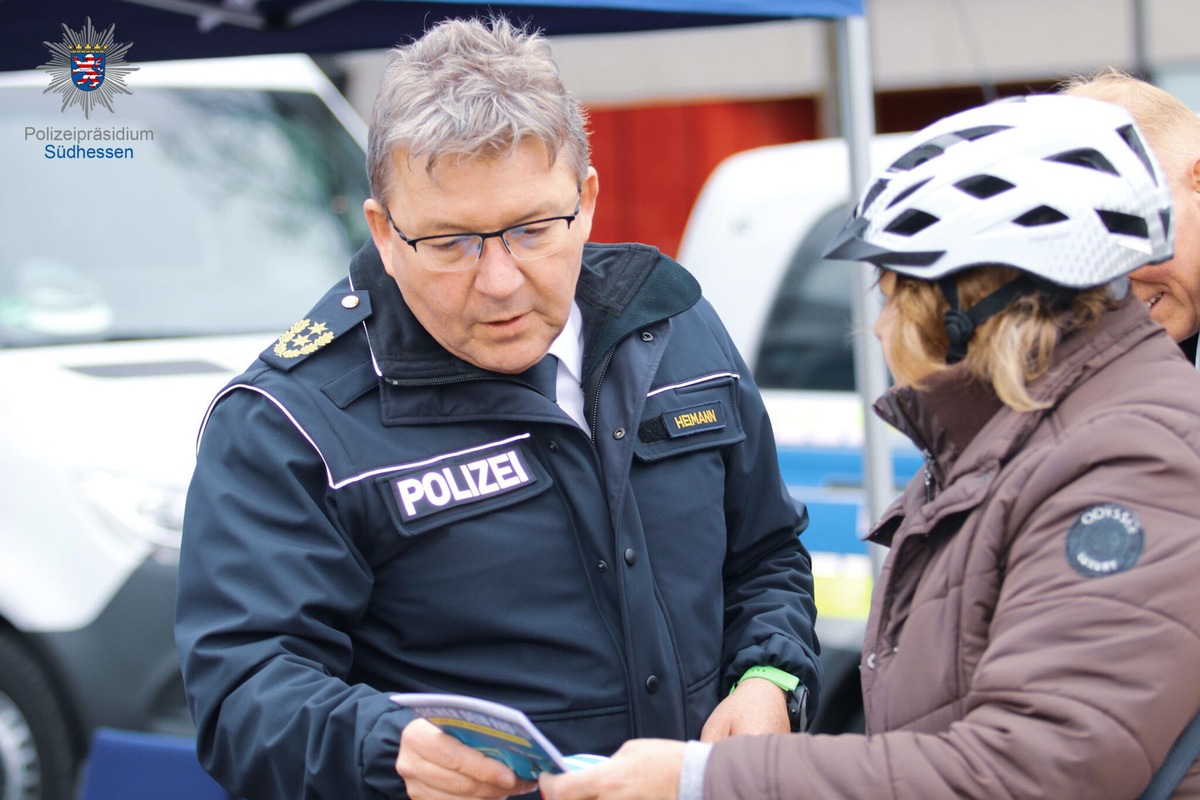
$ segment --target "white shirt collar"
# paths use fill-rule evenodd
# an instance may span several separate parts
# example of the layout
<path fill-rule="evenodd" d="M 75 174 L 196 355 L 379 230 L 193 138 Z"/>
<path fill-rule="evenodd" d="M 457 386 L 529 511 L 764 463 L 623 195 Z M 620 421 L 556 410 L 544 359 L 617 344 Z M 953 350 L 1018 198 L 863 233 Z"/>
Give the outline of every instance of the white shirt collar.
<path fill-rule="evenodd" d="M 577 384 L 581 384 L 582 362 L 582 316 L 577 304 L 573 301 L 568 319 L 561 333 L 550 345 L 548 354 L 556 356 L 561 364 L 565 367 Z"/>
<path fill-rule="evenodd" d="M 561 409 L 586 431 L 587 427 L 584 415 L 584 400 L 581 385 L 582 363 L 582 317 L 578 306 L 573 302 L 568 319 L 560 335 L 551 344 L 547 354 L 554 355 L 558 360 L 558 370 L 556 383 L 557 403 Z"/>

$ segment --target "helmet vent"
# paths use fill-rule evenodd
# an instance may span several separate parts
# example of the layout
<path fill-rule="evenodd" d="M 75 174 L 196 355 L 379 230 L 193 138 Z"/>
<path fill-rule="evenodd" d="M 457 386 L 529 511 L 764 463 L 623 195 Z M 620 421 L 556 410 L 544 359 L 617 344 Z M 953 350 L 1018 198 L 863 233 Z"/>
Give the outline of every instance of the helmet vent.
<path fill-rule="evenodd" d="M 890 224 L 885 228 L 886 232 L 904 236 L 912 236 L 937 222 L 938 218 L 925 212 L 915 209 L 909 209 L 902 213 Z"/>
<path fill-rule="evenodd" d="M 1045 158 L 1049 161 L 1089 168 L 1114 175 L 1119 175 L 1117 170 L 1108 159 L 1103 156 L 1099 151 L 1091 148 L 1083 148 L 1065 152 Z"/>
<path fill-rule="evenodd" d="M 917 147 L 904 154 L 891 165 L 890 169 L 894 171 L 908 171 L 937 157 L 944 153 L 944 147 L 935 142 L 928 142 Z"/>
<path fill-rule="evenodd" d="M 956 136 L 969 141 L 974 141 L 995 133 L 1010 129 L 1010 126 L 1000 125 L 991 125 L 989 126 L 980 126 L 967 129 L 958 132 Z"/>
<path fill-rule="evenodd" d="M 887 208 L 891 208 L 911 195 L 927 183 L 929 182 L 930 178 L 926 178 L 910 186 L 902 191 L 888 204 Z"/>
<path fill-rule="evenodd" d="M 1120 212 L 1097 209 L 1097 213 L 1105 226 L 1111 233 L 1134 236 L 1149 239 L 1149 234 L 1148 226 L 1144 218 Z"/>
<path fill-rule="evenodd" d="M 1117 132 L 1131 149 L 1139 158 L 1150 174 L 1155 185 L 1158 185 L 1158 179 L 1149 155 L 1136 129 L 1133 125 L 1126 125 L 1117 129 Z"/>
<path fill-rule="evenodd" d="M 861 214 L 867 211 L 874 201 L 885 188 L 888 184 L 888 180 L 881 178 L 874 183 L 864 197 L 861 203 L 858 213 Z"/>
<path fill-rule="evenodd" d="M 1168 208 L 1164 208 L 1159 211 L 1160 218 L 1163 232 L 1169 232 L 1171 228 L 1172 209 Z"/>
<path fill-rule="evenodd" d="M 1014 184 L 992 175 L 980 174 L 963 179 L 955 184 L 956 188 L 977 199 L 986 199 L 997 195 L 1014 188 Z"/>
<path fill-rule="evenodd" d="M 1025 213 L 1013 220 L 1015 224 L 1025 227 L 1035 227 L 1053 224 L 1069 219 L 1065 214 L 1051 207 L 1042 205 Z"/>

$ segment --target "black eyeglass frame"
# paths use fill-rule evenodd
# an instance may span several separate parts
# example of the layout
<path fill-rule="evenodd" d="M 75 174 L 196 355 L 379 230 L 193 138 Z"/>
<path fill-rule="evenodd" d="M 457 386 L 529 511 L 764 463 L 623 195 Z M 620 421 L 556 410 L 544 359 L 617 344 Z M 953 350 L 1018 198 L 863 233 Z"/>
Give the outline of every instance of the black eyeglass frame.
<path fill-rule="evenodd" d="M 492 232 L 473 232 L 469 231 L 438 234 L 410 239 L 404 235 L 395 223 L 390 213 L 390 209 L 385 206 L 385 211 L 389 224 L 401 239 L 413 248 L 414 252 L 419 256 L 417 244 L 427 240 L 462 237 L 479 237 L 481 243 L 479 252 L 473 265 L 482 257 L 482 252 L 487 240 L 491 238 L 499 238 L 508 254 L 519 260 L 525 260 L 514 254 L 504 236 L 508 232 L 522 228 L 539 224 L 563 220 L 567 222 L 568 230 L 581 211 L 582 205 L 581 187 L 578 187 L 579 197 L 573 214 L 556 216 L 526 221 Z M 554 254 L 548 254 L 543 257 L 548 257 Z"/>

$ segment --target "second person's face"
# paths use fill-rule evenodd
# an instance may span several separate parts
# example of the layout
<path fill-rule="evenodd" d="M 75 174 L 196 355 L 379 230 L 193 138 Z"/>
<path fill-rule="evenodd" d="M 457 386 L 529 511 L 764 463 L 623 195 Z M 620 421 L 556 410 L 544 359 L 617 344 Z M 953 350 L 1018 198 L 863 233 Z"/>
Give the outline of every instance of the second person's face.
<path fill-rule="evenodd" d="M 1131 287 L 1136 296 L 1148 305 L 1151 317 L 1165 328 L 1174 341 L 1182 341 L 1200 330 L 1200 187 L 1190 173 L 1181 180 L 1172 181 L 1172 193 L 1175 222 L 1174 257 L 1167 262 L 1140 267 L 1130 274 Z"/>
<path fill-rule="evenodd" d="M 879 281 L 878 286 L 884 297 L 883 307 L 874 324 L 874 334 L 881 344 L 885 362 L 892 376 L 895 385 L 900 386 L 913 384 L 933 373 L 934 369 L 926 365 L 924 358 L 906 358 L 900 350 L 904 345 L 899 335 L 899 326 L 901 322 L 900 304 L 896 297 L 898 280 L 895 272 L 883 271 Z"/>
<path fill-rule="evenodd" d="M 896 277 L 895 273 L 885 271 L 881 275 L 878 286 L 884 297 L 884 304 L 873 326 L 873 332 L 881 344 L 885 362 L 895 381 L 899 384 L 900 378 L 896 373 L 896 364 L 893 352 L 895 327 L 898 315 L 898 311 L 892 299 L 895 291 L 896 283 Z"/>

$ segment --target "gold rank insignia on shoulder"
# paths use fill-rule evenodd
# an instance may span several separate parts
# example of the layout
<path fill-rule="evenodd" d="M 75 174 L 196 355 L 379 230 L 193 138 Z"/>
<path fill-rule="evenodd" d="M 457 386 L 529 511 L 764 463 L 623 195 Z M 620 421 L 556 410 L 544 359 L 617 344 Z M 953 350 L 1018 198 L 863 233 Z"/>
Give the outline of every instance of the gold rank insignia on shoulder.
<path fill-rule="evenodd" d="M 295 358 L 308 355 L 331 342 L 336 337 L 324 322 L 313 322 L 308 319 L 302 319 L 294 324 L 280 335 L 273 349 L 274 354 L 281 358 Z"/>

